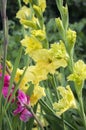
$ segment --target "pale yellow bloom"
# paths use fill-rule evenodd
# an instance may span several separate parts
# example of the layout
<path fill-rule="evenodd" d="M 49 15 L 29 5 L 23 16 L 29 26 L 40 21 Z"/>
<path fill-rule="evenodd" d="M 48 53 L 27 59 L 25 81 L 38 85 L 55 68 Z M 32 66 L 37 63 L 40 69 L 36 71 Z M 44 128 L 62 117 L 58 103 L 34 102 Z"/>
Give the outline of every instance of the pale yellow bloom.
<path fill-rule="evenodd" d="M 39 6 L 41 8 L 42 12 L 44 12 L 46 7 L 46 0 L 38 0 Z"/>
<path fill-rule="evenodd" d="M 28 82 L 30 82 L 30 81 L 34 84 L 39 84 L 40 81 L 47 79 L 47 73 L 45 68 L 43 67 L 45 66 L 40 65 L 42 66 L 36 65 L 34 66 L 29 66 L 26 72 L 26 74 L 28 78 Z"/>
<path fill-rule="evenodd" d="M 32 29 L 31 34 L 36 37 L 41 41 L 45 39 L 46 38 L 46 34 L 44 30 L 33 30 Z"/>
<path fill-rule="evenodd" d="M 29 27 L 27 26 L 31 26 L 29 25 L 26 24 L 32 24 L 31 25 L 32 26 L 35 26 L 36 29 L 36 26 L 34 22 L 33 21 L 30 21 L 31 19 L 32 15 L 31 17 L 31 12 L 30 8 L 29 8 L 25 6 L 24 6 L 17 12 L 16 17 L 20 19 L 20 23 L 24 25 L 25 28 Z M 29 22 L 29 21 L 31 22 L 29 23 Z"/>
<path fill-rule="evenodd" d="M 30 8 L 29 8 L 25 6 L 24 6 L 17 12 L 16 17 L 20 19 L 26 19 L 30 18 L 31 12 Z"/>
<path fill-rule="evenodd" d="M 37 66 L 40 66 L 37 68 L 40 68 L 47 71 L 45 71 L 46 73 L 45 72 L 46 76 L 49 72 L 50 73 L 54 74 L 56 69 L 58 69 L 60 67 L 66 67 L 67 65 L 67 64 L 66 60 L 62 59 L 61 57 L 61 59 L 57 58 L 59 59 L 56 58 L 52 55 L 50 50 L 44 49 L 40 49 L 36 51 L 32 54 L 32 58 L 37 62 Z"/>
<path fill-rule="evenodd" d="M 76 106 L 76 102 L 73 94 L 70 88 L 70 86 L 66 86 L 66 88 L 61 86 L 60 85 L 57 89 L 59 92 L 61 96 L 61 100 L 60 98 L 59 101 L 54 103 L 53 106 L 54 110 L 55 110 L 57 115 L 59 116 L 69 109 L 72 108 L 78 108 Z"/>
<path fill-rule="evenodd" d="M 33 16 L 29 19 L 20 19 L 20 23 L 24 25 L 24 27 L 28 28 L 29 27 L 34 28 L 32 29 L 37 29 L 37 26 L 40 26 L 38 19 L 36 17 Z"/>
<path fill-rule="evenodd" d="M 55 43 L 51 45 L 51 50 L 50 48 L 51 54 L 53 57 L 54 58 L 61 59 L 61 58 L 65 60 L 69 59 L 68 58 L 68 55 L 64 44 L 61 40 L 59 43 Z"/>
<path fill-rule="evenodd" d="M 36 29 L 37 27 L 37 26 L 32 20 L 28 20 L 22 19 L 21 18 L 20 23 L 24 25 L 25 28 L 32 27 L 30 28 Z"/>
<path fill-rule="evenodd" d="M 36 39 L 38 38 L 32 37 L 34 36 L 30 37 L 26 36 L 21 42 L 22 45 L 26 47 L 26 48 L 25 52 L 31 54 L 35 51 L 42 48 L 42 45 L 40 41 L 38 40 Z"/>
<path fill-rule="evenodd" d="M 50 57 L 49 50 L 41 48 L 39 49 L 36 51 L 35 50 L 33 54 L 32 55 L 33 60 L 34 58 L 34 61 L 38 62 L 41 61 L 45 62 L 49 62 Z"/>
<path fill-rule="evenodd" d="M 41 99 L 44 95 L 45 96 L 44 88 L 37 85 L 35 86 L 34 87 L 33 94 L 31 95 L 30 100 L 32 106 L 36 104 L 40 98 Z"/>
<path fill-rule="evenodd" d="M 62 59 L 58 60 L 57 59 L 52 61 L 52 59 L 50 62 L 50 59 L 47 59 L 47 61 L 41 61 L 37 62 L 38 67 L 39 66 L 44 66 L 41 68 L 45 68 L 47 75 L 49 73 L 54 74 L 56 70 L 57 69 L 61 67 L 66 67 L 67 63 L 65 62 L 66 61 Z"/>
<path fill-rule="evenodd" d="M 74 65 L 73 70 L 73 74 L 70 74 L 68 77 L 69 82 L 70 81 L 74 81 L 77 85 L 81 85 L 82 83 L 86 78 L 86 65 L 82 60 L 78 60 Z"/>

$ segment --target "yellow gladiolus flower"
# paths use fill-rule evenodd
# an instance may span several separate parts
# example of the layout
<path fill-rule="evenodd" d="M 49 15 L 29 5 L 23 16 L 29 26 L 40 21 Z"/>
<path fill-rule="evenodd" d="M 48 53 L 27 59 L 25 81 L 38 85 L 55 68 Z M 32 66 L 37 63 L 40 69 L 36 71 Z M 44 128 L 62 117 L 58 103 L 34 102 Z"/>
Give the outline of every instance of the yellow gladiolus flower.
<path fill-rule="evenodd" d="M 38 40 L 36 39 L 38 38 L 32 37 L 34 36 L 30 37 L 26 36 L 25 39 L 24 38 L 21 42 L 22 45 L 26 47 L 26 48 L 25 52 L 31 54 L 35 51 L 42 48 L 42 45 L 40 41 Z"/>
<path fill-rule="evenodd" d="M 60 85 L 57 89 L 59 92 L 61 96 L 61 99 L 59 99 L 58 104 L 56 101 L 53 105 L 54 110 L 55 109 L 57 115 L 59 116 L 69 109 L 72 108 L 78 108 L 76 106 L 76 102 L 73 94 L 70 88 L 70 86 L 66 86 L 66 88 L 65 88 L 61 86 Z"/>
<path fill-rule="evenodd" d="M 28 78 L 28 82 L 30 82 L 30 81 L 34 84 L 39 84 L 40 81 L 47 79 L 47 73 L 45 68 L 43 67 L 45 66 L 34 65 L 36 66 L 29 66 L 26 72 L 26 74 Z"/>
<path fill-rule="evenodd" d="M 51 53 L 53 56 L 53 58 L 61 59 L 62 57 L 65 61 L 66 60 L 68 59 L 68 55 L 64 44 L 61 40 L 60 43 L 55 43 L 51 45 L 51 50 L 50 48 Z"/>
<path fill-rule="evenodd" d="M 25 28 L 32 27 L 30 28 L 36 29 L 37 27 L 36 23 L 31 20 L 28 20 L 22 19 L 21 18 L 20 23 L 24 25 Z"/>
<path fill-rule="evenodd" d="M 31 105 L 35 105 L 39 99 L 40 99 L 44 96 L 45 96 L 44 88 L 41 87 L 37 85 L 35 86 L 34 87 L 33 93 L 30 98 Z"/>
<path fill-rule="evenodd" d="M 30 17 L 31 13 L 31 12 L 30 8 L 29 8 L 25 6 L 24 6 L 17 12 L 16 17 L 20 19 L 28 19 Z"/>
<path fill-rule="evenodd" d="M 29 21 L 29 19 L 20 19 L 20 23 L 24 25 L 24 27 L 28 28 L 29 27 L 34 28 L 32 29 L 37 29 L 37 26 L 40 26 L 38 19 L 36 17 L 32 16 Z"/>
<path fill-rule="evenodd" d="M 73 70 L 73 74 L 70 74 L 68 77 L 69 82 L 70 81 L 74 81 L 79 87 L 86 78 L 86 65 L 82 60 L 78 60 L 74 65 Z"/>
<path fill-rule="evenodd" d="M 54 74 L 56 69 L 58 69 L 60 67 L 66 67 L 67 65 L 67 64 L 66 60 L 62 59 L 58 59 L 56 58 L 52 55 L 50 50 L 44 49 L 40 49 L 38 50 L 33 53 L 32 53 L 31 57 L 35 60 L 34 61 L 38 62 L 37 63 L 38 68 L 43 69 L 47 70 L 46 71 L 45 70 L 46 74 L 50 73 Z"/>
<path fill-rule="evenodd" d="M 46 0 L 38 0 L 39 6 L 41 8 L 42 12 L 44 12 L 46 7 Z"/>

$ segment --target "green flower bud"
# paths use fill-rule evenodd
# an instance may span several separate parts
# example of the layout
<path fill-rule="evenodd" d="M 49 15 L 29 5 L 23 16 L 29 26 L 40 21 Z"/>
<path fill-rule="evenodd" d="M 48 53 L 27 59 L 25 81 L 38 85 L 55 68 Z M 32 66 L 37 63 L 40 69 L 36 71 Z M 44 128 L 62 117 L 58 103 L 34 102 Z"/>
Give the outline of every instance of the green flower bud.
<path fill-rule="evenodd" d="M 39 19 L 42 15 L 42 11 L 40 7 L 35 5 L 33 5 L 33 10 L 34 8 L 35 13 Z"/>
<path fill-rule="evenodd" d="M 67 30 L 68 26 L 69 19 L 68 16 L 68 7 L 66 6 L 64 7 L 63 5 L 62 9 L 61 16 L 63 24 L 65 30 Z"/>
<path fill-rule="evenodd" d="M 57 18 L 55 19 L 56 25 L 60 34 L 63 35 L 64 35 L 64 29 L 62 21 L 60 18 Z"/>

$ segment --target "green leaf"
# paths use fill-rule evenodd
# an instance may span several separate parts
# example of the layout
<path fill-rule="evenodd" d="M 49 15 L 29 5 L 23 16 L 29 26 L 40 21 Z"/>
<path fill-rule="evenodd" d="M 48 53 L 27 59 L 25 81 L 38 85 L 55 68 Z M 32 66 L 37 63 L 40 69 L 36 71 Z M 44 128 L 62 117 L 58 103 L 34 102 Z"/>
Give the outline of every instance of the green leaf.
<path fill-rule="evenodd" d="M 58 122 L 56 117 L 52 115 L 53 116 L 46 114 L 45 117 L 49 123 L 51 129 L 54 130 L 58 130 L 56 129 L 63 130 L 64 130 L 63 127 L 63 122 L 58 121 L 60 122 Z"/>

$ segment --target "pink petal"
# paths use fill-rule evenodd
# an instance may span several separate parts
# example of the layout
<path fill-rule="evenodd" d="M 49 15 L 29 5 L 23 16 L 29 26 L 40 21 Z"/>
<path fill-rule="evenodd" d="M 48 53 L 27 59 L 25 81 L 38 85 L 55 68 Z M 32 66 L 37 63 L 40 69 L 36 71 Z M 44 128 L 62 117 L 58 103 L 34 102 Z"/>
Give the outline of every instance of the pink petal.
<path fill-rule="evenodd" d="M 15 110 L 14 109 L 13 114 L 16 115 L 22 112 L 24 109 L 24 108 L 20 106 Z"/>
<path fill-rule="evenodd" d="M 19 90 L 18 93 L 18 100 L 22 105 L 27 104 L 27 97 L 25 93 L 23 91 Z"/>
<path fill-rule="evenodd" d="M 10 76 L 9 75 L 5 75 L 4 78 L 4 82 L 9 82 L 10 80 Z"/>
<path fill-rule="evenodd" d="M 0 72 L 0 77 L 1 79 L 2 75 Z"/>
<path fill-rule="evenodd" d="M 29 118 L 33 117 L 33 116 L 30 111 L 29 111 L 26 109 L 24 109 L 21 114 L 20 117 L 21 120 L 25 122 L 26 122 L 30 119 Z"/>
<path fill-rule="evenodd" d="M 7 97 L 8 91 L 8 87 L 3 87 L 2 89 L 2 93 L 5 99 Z"/>

